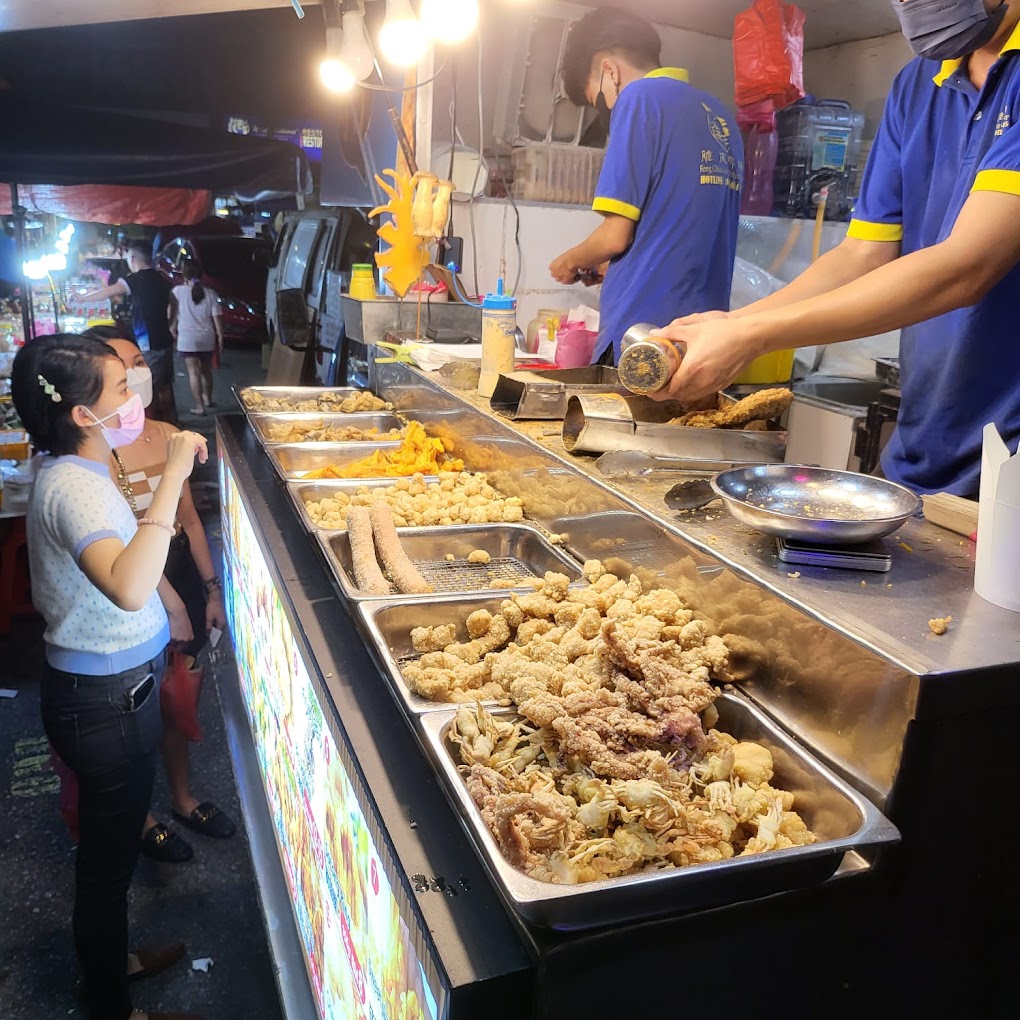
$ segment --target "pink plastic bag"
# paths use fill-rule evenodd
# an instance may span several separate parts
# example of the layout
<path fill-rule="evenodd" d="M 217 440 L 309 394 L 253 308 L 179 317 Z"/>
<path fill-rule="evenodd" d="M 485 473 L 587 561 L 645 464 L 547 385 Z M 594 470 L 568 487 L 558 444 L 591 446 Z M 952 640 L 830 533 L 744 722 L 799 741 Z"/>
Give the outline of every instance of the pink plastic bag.
<path fill-rule="evenodd" d="M 555 358 L 555 362 L 558 368 L 577 368 L 590 366 L 598 334 L 585 328 L 581 323 L 571 323 L 557 332 L 557 342 Z"/>

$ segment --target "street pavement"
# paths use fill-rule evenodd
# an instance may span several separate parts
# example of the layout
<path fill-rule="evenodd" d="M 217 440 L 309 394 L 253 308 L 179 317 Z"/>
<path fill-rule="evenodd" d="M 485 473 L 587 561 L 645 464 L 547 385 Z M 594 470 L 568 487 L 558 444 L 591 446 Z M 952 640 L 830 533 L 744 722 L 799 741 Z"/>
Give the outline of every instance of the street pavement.
<path fill-rule="evenodd" d="M 218 687 L 236 681 L 230 648 L 222 643 L 207 668 L 200 713 L 205 740 L 192 747 L 192 780 L 196 797 L 216 802 L 238 822 L 239 834 L 229 841 L 211 840 L 177 827 L 196 850 L 192 861 L 183 865 L 158 865 L 142 858 L 132 888 L 130 910 L 132 945 L 156 945 L 183 939 L 189 948 L 185 960 L 167 973 L 133 986 L 134 1003 L 139 1009 L 198 1012 L 208 1020 L 279 1020 L 281 1012 L 222 722 Z M 16 621 L 10 636 L 0 639 L 0 687 L 18 692 L 15 698 L 0 698 L 0 1020 L 47 1020 L 84 1015 L 76 999 L 76 966 L 70 928 L 75 853 L 58 808 L 58 778 L 53 774 L 39 713 L 39 680 L 43 659 L 40 621 Z M 263 377 L 258 350 L 228 348 L 217 376 L 217 412 L 236 410 L 229 386 L 257 382 Z M 197 470 L 192 483 L 216 556 L 219 551 L 218 495 L 215 486 L 215 458 Z M 153 808 L 158 819 L 171 821 L 165 778 L 158 772 Z M 179 410 L 186 411 L 193 403 L 179 364 L 175 388 Z M 183 415 L 181 425 L 213 437 L 214 418 L 198 419 Z M 193 959 L 212 958 L 208 974 L 192 969 Z"/>

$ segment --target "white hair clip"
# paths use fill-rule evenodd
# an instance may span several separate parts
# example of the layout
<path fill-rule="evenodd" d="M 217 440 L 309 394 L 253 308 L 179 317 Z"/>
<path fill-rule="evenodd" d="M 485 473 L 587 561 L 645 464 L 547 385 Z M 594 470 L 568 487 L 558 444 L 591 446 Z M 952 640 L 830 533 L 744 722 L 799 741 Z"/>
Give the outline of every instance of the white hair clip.
<path fill-rule="evenodd" d="M 40 385 L 53 402 L 58 403 L 62 401 L 62 396 L 56 389 L 54 385 L 50 383 L 40 374 L 37 378 Z"/>

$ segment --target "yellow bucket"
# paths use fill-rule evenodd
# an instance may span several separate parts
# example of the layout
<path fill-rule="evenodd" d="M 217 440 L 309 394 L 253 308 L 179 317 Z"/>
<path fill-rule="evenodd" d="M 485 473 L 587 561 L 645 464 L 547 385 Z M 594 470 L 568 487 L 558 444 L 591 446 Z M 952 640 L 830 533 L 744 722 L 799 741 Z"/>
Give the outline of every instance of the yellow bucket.
<path fill-rule="evenodd" d="M 795 354 L 795 349 L 786 349 L 760 356 L 750 363 L 745 371 L 735 380 L 735 384 L 764 384 L 789 382 L 792 376 Z"/>

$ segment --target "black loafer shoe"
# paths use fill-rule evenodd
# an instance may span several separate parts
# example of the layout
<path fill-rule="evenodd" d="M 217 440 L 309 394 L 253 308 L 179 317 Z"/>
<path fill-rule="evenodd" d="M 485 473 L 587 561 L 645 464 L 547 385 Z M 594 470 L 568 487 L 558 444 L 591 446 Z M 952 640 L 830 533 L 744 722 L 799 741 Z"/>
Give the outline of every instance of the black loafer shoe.
<path fill-rule="evenodd" d="M 159 862 L 179 864 L 189 861 L 193 856 L 193 850 L 189 843 L 163 823 L 157 823 L 146 832 L 142 839 L 142 854 L 148 858 Z"/>
<path fill-rule="evenodd" d="M 187 817 L 175 811 L 173 813 L 175 818 L 194 831 L 206 836 L 219 839 L 228 839 L 236 834 L 236 826 L 232 819 L 211 802 L 203 802 Z"/>

